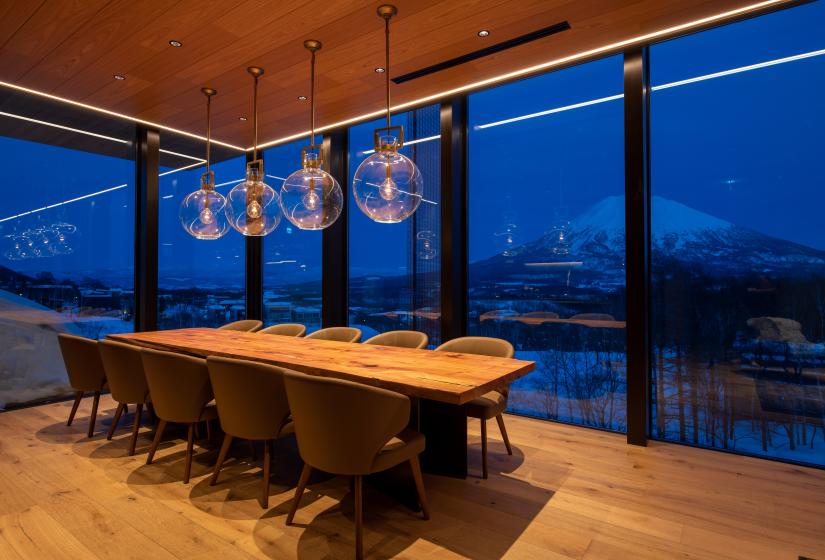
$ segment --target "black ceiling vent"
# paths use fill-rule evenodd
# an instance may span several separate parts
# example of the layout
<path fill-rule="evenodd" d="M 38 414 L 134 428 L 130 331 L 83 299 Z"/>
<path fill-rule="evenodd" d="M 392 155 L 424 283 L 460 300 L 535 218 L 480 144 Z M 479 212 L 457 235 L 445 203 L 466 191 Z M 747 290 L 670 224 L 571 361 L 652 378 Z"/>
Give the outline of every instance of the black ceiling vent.
<path fill-rule="evenodd" d="M 490 55 L 549 36 L 571 29 L 569 21 L 564 21 L 514 38 L 482 49 L 477 50 L 455 58 L 451 59 L 393 78 L 392 81 L 397 84 L 409 81 L 450 68 Z"/>

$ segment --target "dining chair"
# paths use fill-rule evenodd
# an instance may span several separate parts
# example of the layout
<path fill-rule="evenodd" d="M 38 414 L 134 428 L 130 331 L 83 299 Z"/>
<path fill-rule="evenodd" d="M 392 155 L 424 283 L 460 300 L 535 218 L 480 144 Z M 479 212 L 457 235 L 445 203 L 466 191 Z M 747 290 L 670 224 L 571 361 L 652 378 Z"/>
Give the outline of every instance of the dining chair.
<path fill-rule="evenodd" d="M 230 330 L 246 332 L 256 332 L 261 329 L 263 325 L 262 321 L 249 319 L 250 320 L 241 320 L 232 322 L 218 327 L 218 329 L 225 330 Z"/>
<path fill-rule="evenodd" d="M 58 334 L 58 340 L 68 377 L 70 386 L 75 390 L 75 399 L 66 425 L 70 427 L 85 392 L 94 392 L 92 408 L 87 434 L 89 438 L 93 436 L 101 391 L 106 383 L 105 371 L 99 354 L 98 341 L 64 333 Z"/>
<path fill-rule="evenodd" d="M 270 326 L 258 331 L 258 334 L 266 334 L 296 337 L 303 337 L 306 331 L 306 326 L 295 323 L 284 323 Z"/>
<path fill-rule="evenodd" d="M 390 331 L 376 335 L 364 342 L 364 344 L 378 345 L 398 347 L 420 349 L 425 348 L 428 343 L 428 334 L 419 331 L 407 330 L 397 330 L 395 331 Z"/>
<path fill-rule="evenodd" d="M 294 432 L 283 378 L 284 368 L 249 361 L 215 357 L 208 357 L 207 362 L 221 427 L 225 435 L 209 485 L 216 485 L 224 461 L 234 438 L 264 442 L 263 473 L 263 488 L 260 503 L 265 510 L 268 506 L 272 447 L 275 440 Z"/>
<path fill-rule="evenodd" d="M 136 404 L 136 409 L 129 450 L 129 457 L 134 455 L 144 405 L 150 404 L 148 385 L 146 381 L 141 354 L 141 348 L 137 346 L 108 340 L 103 340 L 98 343 L 98 347 L 112 397 L 118 404 L 113 421 L 106 438 L 111 441 L 121 416 L 128 404 Z"/>
<path fill-rule="evenodd" d="M 183 483 L 189 482 L 193 452 L 195 424 L 205 420 L 209 431 L 209 421 L 217 417 L 216 405 L 210 403 L 214 397 L 206 360 L 177 353 L 147 349 L 143 349 L 141 353 L 145 373 L 155 413 L 159 420 L 155 435 L 145 464 L 151 464 L 168 422 L 186 424 L 188 427 L 185 469 Z"/>
<path fill-rule="evenodd" d="M 471 401 L 465 405 L 468 417 L 480 419 L 481 425 L 482 455 L 482 470 L 483 478 L 488 478 L 487 457 L 487 432 L 486 421 L 495 417 L 502 435 L 508 455 L 512 455 L 512 450 L 503 420 L 503 413 L 506 409 L 509 390 L 508 385 L 495 390 L 491 391 Z M 434 350 L 439 351 L 481 355 L 505 358 L 512 358 L 514 354 L 514 347 L 508 341 L 496 338 L 467 336 L 456 338 L 444 343 Z"/>
<path fill-rule="evenodd" d="M 312 470 L 317 469 L 333 474 L 354 477 L 356 559 L 363 559 L 363 476 L 386 470 L 404 462 L 410 462 L 423 517 L 429 520 L 429 511 L 418 457 L 425 447 L 425 439 L 422 434 L 407 428 L 410 416 L 410 400 L 406 396 L 387 390 L 347 381 L 303 374 L 285 369 L 284 379 L 300 455 L 304 464 L 286 522 L 291 525 Z"/>
<path fill-rule="evenodd" d="M 334 341 L 355 343 L 360 341 L 362 334 L 360 329 L 352 327 L 330 327 L 315 331 L 307 335 L 306 338 L 310 339 L 327 340 Z"/>

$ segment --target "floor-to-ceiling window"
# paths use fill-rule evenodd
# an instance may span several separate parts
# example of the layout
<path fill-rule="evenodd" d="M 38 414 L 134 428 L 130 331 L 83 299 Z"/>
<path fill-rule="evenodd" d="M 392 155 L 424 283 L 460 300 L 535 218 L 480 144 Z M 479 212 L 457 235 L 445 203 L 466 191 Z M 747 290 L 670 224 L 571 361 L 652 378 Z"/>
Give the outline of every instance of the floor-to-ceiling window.
<path fill-rule="evenodd" d="M 229 322 L 245 318 L 245 237 L 233 229 L 218 240 L 199 240 L 189 235 L 183 228 L 178 217 L 182 199 L 189 193 L 198 189 L 205 166 L 184 157 L 177 165 L 161 168 L 159 184 L 158 279 L 158 329 L 197 327 L 216 327 Z M 241 155 L 212 165 L 215 176 L 215 189 L 225 195 L 245 177 L 245 157 Z M 186 156 L 198 158 L 201 153 Z M 165 144 L 161 136 L 161 150 Z"/>
<path fill-rule="evenodd" d="M 505 338 L 515 345 L 517 357 L 536 361 L 536 370 L 511 386 L 509 409 L 514 412 L 614 430 L 625 430 L 625 240 L 623 103 L 623 57 L 615 56 L 473 94 L 469 98 L 469 334 Z"/>
<path fill-rule="evenodd" d="M 651 86 L 652 255 L 653 301 L 652 436 L 660 439 L 825 465 L 825 231 L 821 222 L 825 200 L 825 34 L 825 2 L 816 2 L 652 46 L 650 50 Z"/>
<path fill-rule="evenodd" d="M 285 323 L 291 322 L 304 324 L 309 332 L 319 329 L 321 325 L 321 287 L 322 253 L 321 246 L 323 231 L 302 231 L 284 217 L 276 230 L 264 238 L 263 261 L 264 280 L 263 285 L 263 317 L 266 324 Z M 263 153 L 267 183 L 279 192 L 285 179 L 301 167 L 301 150 L 309 143 L 308 139 L 269 148 Z"/>
<path fill-rule="evenodd" d="M 350 180 L 347 186 L 349 201 L 349 308 L 350 324 L 361 329 L 365 339 L 380 332 L 401 329 L 411 329 L 427 332 L 431 345 L 439 343 L 440 333 L 440 228 L 439 211 L 440 189 L 440 108 L 436 105 L 393 116 L 393 125 L 404 125 L 405 144 L 402 153 L 414 160 L 423 175 L 424 187 L 421 205 L 411 217 L 399 223 L 389 224 L 374 222 L 357 208 L 352 193 L 352 176 L 361 162 L 373 152 L 373 130 L 386 125 L 383 119 L 353 126 L 349 132 L 349 160 Z"/>
<path fill-rule="evenodd" d="M 0 116 L 0 272 L 0 407 L 66 394 L 70 390 L 57 340 L 57 333 L 68 333 L 96 339 L 115 332 L 127 332 L 133 329 L 134 298 L 133 267 L 134 225 L 134 169 L 129 126 L 121 138 L 89 135 L 87 131 L 58 129 L 48 122 L 32 123 L 22 111 Z M 49 139 L 59 144 L 78 145 L 83 150 L 24 140 L 19 137 Z"/>

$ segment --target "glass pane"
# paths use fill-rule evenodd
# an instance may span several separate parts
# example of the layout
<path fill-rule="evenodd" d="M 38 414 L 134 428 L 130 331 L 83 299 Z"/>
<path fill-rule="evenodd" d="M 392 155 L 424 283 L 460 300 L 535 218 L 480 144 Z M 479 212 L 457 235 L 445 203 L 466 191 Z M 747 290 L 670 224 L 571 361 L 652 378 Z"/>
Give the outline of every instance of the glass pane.
<path fill-rule="evenodd" d="M 281 222 L 275 231 L 264 238 L 264 320 L 267 325 L 279 323 L 301 323 L 307 327 L 307 333 L 321 328 L 322 231 L 301 230 L 290 223 L 285 217 Z M 264 153 L 265 169 L 268 184 L 279 192 L 285 178 L 301 168 L 301 150 L 309 143 L 307 139 L 267 149 Z M 319 137 L 315 140 L 319 143 L 323 140 Z"/>
<path fill-rule="evenodd" d="M 823 130 L 825 126 L 825 35 L 825 3 L 817 2 L 664 43 L 650 48 L 653 93 L 651 97 L 653 320 L 653 434 L 656 438 L 825 465 L 825 442 L 822 437 L 825 402 L 825 242 L 820 215 L 825 204 L 825 168 L 822 164 Z"/>
<path fill-rule="evenodd" d="M 189 235 L 183 228 L 179 219 L 179 210 L 182 198 L 199 188 L 201 176 L 205 169 L 203 165 L 193 167 L 161 168 L 159 189 L 158 322 L 158 329 L 169 329 L 195 327 L 216 327 L 229 322 L 245 318 L 245 237 L 231 228 L 223 237 L 215 240 L 199 240 Z M 239 156 L 213 165 L 216 190 L 226 195 L 233 186 L 243 180 L 245 175 L 245 157 Z"/>
<path fill-rule="evenodd" d="M 424 182 L 423 199 L 415 213 L 408 219 L 392 224 L 374 222 L 357 207 L 352 192 L 352 178 L 359 164 L 373 153 L 373 132 L 377 128 L 386 126 L 386 121 L 381 119 L 351 127 L 349 134 L 350 155 L 349 210 L 349 296 L 350 324 L 363 330 L 363 341 L 381 332 L 403 329 L 419 330 L 428 334 L 431 347 L 440 342 L 440 221 L 439 217 L 440 183 L 440 106 L 429 107 L 393 116 L 393 125 L 404 125 L 405 144 L 402 153 L 414 161 L 422 173 Z"/>
<path fill-rule="evenodd" d="M 503 338 L 515 345 L 517 357 L 537 362 L 536 371 L 513 384 L 509 395 L 509 411 L 618 431 L 626 428 L 624 156 L 622 88 L 623 58 L 616 56 L 470 95 L 469 117 L 469 334 Z"/>
<path fill-rule="evenodd" d="M 134 168 L 129 140 L 89 140 L 88 136 L 75 134 L 68 141 L 100 152 L 84 151 L 0 136 L 0 166 L 2 170 L 0 224 L 0 344 L 0 407 L 66 394 L 70 391 L 57 339 L 58 332 L 98 339 L 112 333 L 132 331 L 134 306 Z M 0 134 L 17 134 L 27 126 L 31 136 L 51 137 L 59 142 L 58 134 L 44 126 L 20 125 L 5 114 L 0 121 Z"/>

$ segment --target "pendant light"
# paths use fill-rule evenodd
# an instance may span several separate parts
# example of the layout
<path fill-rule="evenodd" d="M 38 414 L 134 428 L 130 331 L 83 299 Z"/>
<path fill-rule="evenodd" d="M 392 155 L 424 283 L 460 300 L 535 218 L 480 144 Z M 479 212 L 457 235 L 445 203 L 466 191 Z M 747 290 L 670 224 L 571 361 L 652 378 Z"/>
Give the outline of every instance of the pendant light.
<path fill-rule="evenodd" d="M 361 163 L 354 174 L 352 186 L 356 204 L 372 220 L 383 223 L 394 223 L 402 221 L 414 213 L 420 204 L 423 190 L 423 179 L 417 166 L 412 160 L 398 152 L 403 146 L 403 126 L 391 126 L 390 97 L 390 59 L 389 26 L 390 20 L 397 12 L 397 7 L 390 5 L 381 5 L 377 11 L 379 16 L 385 20 L 385 54 L 386 58 L 384 70 L 386 93 L 386 127 L 374 130 L 375 152 Z"/>
<path fill-rule="evenodd" d="M 343 192 L 338 182 L 328 173 L 322 169 L 321 146 L 315 144 L 315 67 L 316 53 L 322 46 L 319 41 L 306 40 L 304 46 L 311 54 L 311 64 L 310 94 L 311 112 L 310 145 L 302 149 L 302 168 L 285 179 L 280 191 L 280 204 L 285 217 L 298 228 L 306 230 L 319 230 L 328 227 L 338 219 L 343 205 Z"/>
<path fill-rule="evenodd" d="M 207 102 L 206 168 L 200 179 L 200 189 L 189 194 L 182 201 L 179 212 L 179 219 L 186 232 L 198 239 L 208 240 L 217 239 L 225 235 L 229 228 L 225 212 L 227 201 L 223 195 L 215 191 L 214 173 L 210 168 L 211 142 L 211 105 L 212 97 L 217 94 L 216 90 L 209 88 L 202 88 L 201 92 L 206 96 Z"/>
<path fill-rule="evenodd" d="M 245 236 L 264 236 L 272 232 L 279 225 L 281 218 L 281 213 L 277 193 L 263 181 L 264 175 L 263 161 L 258 158 L 258 123 L 257 100 L 258 82 L 264 70 L 258 67 L 248 67 L 247 72 L 254 78 L 253 101 L 253 128 L 254 132 L 253 147 L 253 161 L 247 163 L 246 180 L 232 188 L 229 194 L 226 212 L 230 225 Z"/>

